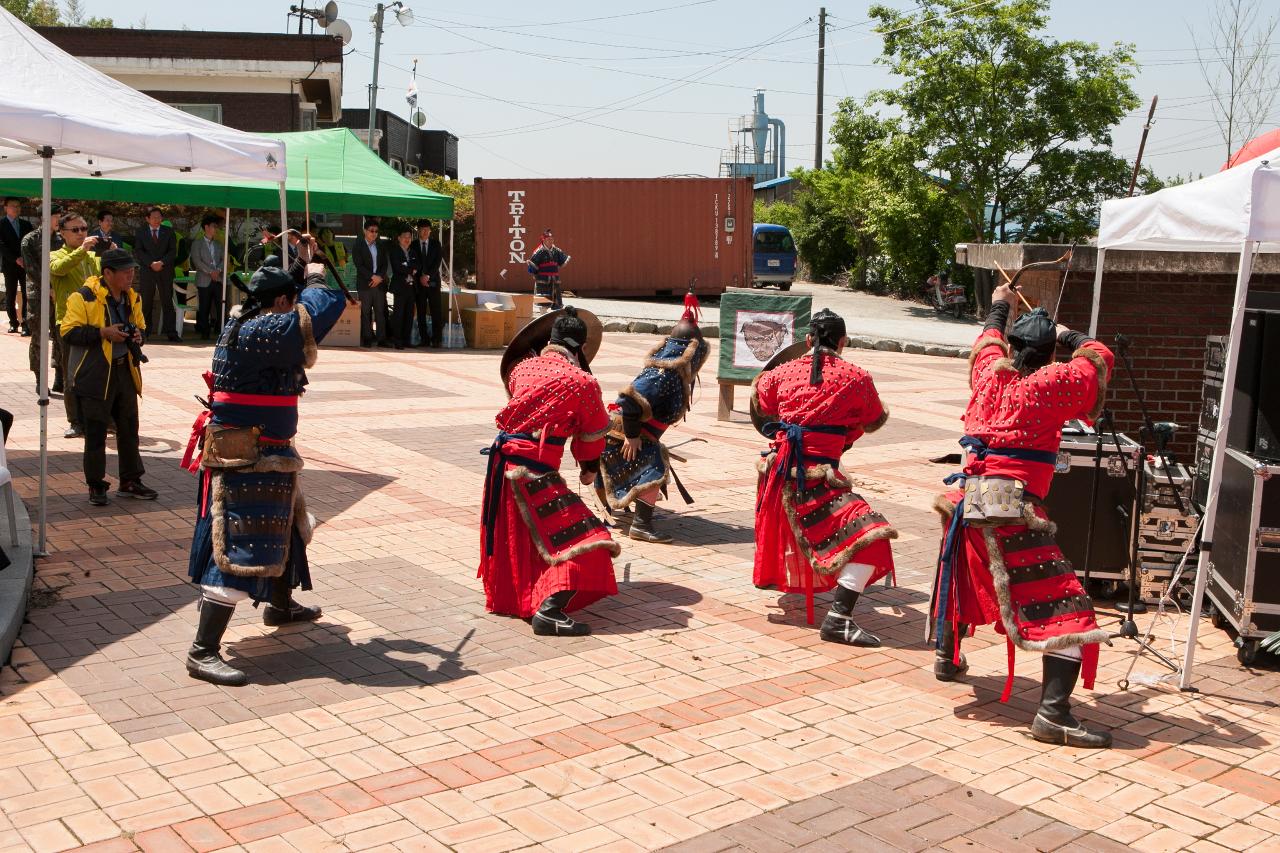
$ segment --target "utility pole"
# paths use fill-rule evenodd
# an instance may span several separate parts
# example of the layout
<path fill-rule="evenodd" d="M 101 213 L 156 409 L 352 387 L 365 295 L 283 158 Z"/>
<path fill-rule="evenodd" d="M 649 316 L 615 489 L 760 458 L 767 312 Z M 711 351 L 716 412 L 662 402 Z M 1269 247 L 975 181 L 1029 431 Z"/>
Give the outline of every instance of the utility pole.
<path fill-rule="evenodd" d="M 375 130 L 381 41 L 383 32 L 384 15 L 385 7 L 380 1 L 376 6 L 376 10 L 373 18 L 375 25 L 375 44 L 374 49 L 372 79 L 369 92 L 368 143 L 371 149 L 377 151 L 374 134 Z"/>
<path fill-rule="evenodd" d="M 817 85 L 814 170 L 822 169 L 823 129 L 824 87 L 825 43 L 826 11 L 825 7 L 821 7 L 819 17 L 818 40 Z"/>
<path fill-rule="evenodd" d="M 1134 193 L 1141 166 L 1148 134 L 1152 126 L 1155 112 L 1158 100 L 1158 96 L 1153 96 L 1147 120 L 1144 126 L 1127 196 L 1132 197 Z"/>

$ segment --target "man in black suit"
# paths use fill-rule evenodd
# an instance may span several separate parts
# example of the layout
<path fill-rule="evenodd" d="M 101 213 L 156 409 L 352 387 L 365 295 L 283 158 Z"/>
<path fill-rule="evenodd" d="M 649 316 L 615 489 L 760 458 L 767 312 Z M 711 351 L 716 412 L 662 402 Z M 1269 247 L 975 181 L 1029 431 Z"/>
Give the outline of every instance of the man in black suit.
<path fill-rule="evenodd" d="M 97 217 L 98 227 L 90 232 L 89 236 L 98 238 L 97 248 L 94 252 L 100 256 L 112 248 L 125 248 L 120 236 L 113 231 L 114 221 L 114 215 L 112 211 L 104 209 L 98 212 Z"/>
<path fill-rule="evenodd" d="M 177 244 L 175 234 L 171 228 L 162 224 L 163 214 L 159 208 L 153 207 L 147 213 L 147 224 L 137 231 L 134 246 L 134 256 L 139 265 L 137 284 L 142 300 L 144 317 L 148 328 L 165 330 L 171 343 L 182 341 L 176 332 L 175 311 L 172 290 Z M 159 299 L 162 319 L 160 325 L 153 325 L 155 301 Z"/>
<path fill-rule="evenodd" d="M 390 293 L 394 301 L 391 319 L 391 336 L 396 349 L 401 350 L 411 345 L 412 320 L 414 311 L 415 270 L 412 264 L 413 260 L 412 244 L 414 239 L 413 228 L 407 223 L 397 228 L 396 241 L 389 246 Z"/>
<path fill-rule="evenodd" d="M 442 249 L 439 240 L 432 236 L 432 226 L 428 220 L 420 220 L 417 225 L 419 233 L 411 248 L 412 257 L 411 264 L 416 271 L 416 285 L 413 289 L 419 332 L 423 346 L 441 347 L 442 337 L 444 320 L 441 299 L 441 275 Z M 426 317 L 429 309 L 431 320 L 431 331 L 428 337 Z"/>
<path fill-rule="evenodd" d="M 361 307 L 361 347 L 368 348 L 374 344 L 375 324 L 378 347 L 386 348 L 391 346 L 387 304 L 387 295 L 390 264 L 390 253 L 388 245 L 379 239 L 379 224 L 377 220 L 371 219 L 366 221 L 362 240 L 355 241 L 353 258 L 356 269 L 356 284 Z"/>
<path fill-rule="evenodd" d="M 4 215 L 0 217 L 0 270 L 5 278 L 6 296 L 6 309 L 9 321 L 9 333 L 18 332 L 20 321 L 23 334 L 27 334 L 28 328 L 25 318 L 17 313 L 18 293 L 22 294 L 25 315 L 26 287 L 26 273 L 21 253 L 21 242 L 23 237 L 34 229 L 29 222 L 20 218 L 22 200 L 11 197 L 4 200 Z"/>

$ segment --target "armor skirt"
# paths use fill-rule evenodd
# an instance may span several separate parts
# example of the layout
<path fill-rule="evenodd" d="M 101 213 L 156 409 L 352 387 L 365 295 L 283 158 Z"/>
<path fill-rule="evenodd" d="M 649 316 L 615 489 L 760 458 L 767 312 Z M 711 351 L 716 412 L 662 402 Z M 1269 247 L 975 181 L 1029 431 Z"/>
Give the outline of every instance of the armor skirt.
<path fill-rule="evenodd" d="M 643 437 L 634 461 L 627 461 L 622 454 L 623 438 L 611 434 L 607 440 L 606 448 L 601 457 L 598 484 L 602 486 L 609 504 L 614 510 L 624 510 L 639 497 L 655 489 L 665 492 L 670 476 L 670 464 L 665 447 L 660 442 Z"/>
<path fill-rule="evenodd" d="M 852 491 L 850 482 L 836 469 L 825 464 L 809 467 L 803 489 L 798 492 L 792 480 L 781 482 L 782 473 L 777 470 L 773 453 L 761 460 L 762 473 L 756 517 L 756 546 L 753 579 L 756 586 L 774 586 L 786 593 L 824 592 L 833 588 L 842 569 L 850 562 L 869 564 L 875 568 L 868 586 L 895 571 L 889 540 L 898 536 L 885 517 L 871 509 L 864 499 Z"/>
<path fill-rule="evenodd" d="M 611 561 L 621 550 L 604 525 L 570 489 L 557 471 L 538 473 L 522 465 L 505 462 L 493 535 L 494 551 L 486 554 L 485 541 L 486 531 L 482 530 L 481 562 L 477 574 L 484 583 L 487 611 L 529 619 L 544 599 L 555 593 L 568 590 L 578 591 L 565 610 L 574 612 L 618 591 Z"/>

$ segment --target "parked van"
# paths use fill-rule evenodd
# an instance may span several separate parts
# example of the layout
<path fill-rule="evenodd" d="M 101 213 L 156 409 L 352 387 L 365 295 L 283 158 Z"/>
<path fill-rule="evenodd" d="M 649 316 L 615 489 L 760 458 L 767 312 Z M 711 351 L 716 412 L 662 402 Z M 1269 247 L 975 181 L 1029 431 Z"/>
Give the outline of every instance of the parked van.
<path fill-rule="evenodd" d="M 762 287 L 773 284 L 783 291 L 789 290 L 795 277 L 797 253 L 792 235 L 786 227 L 774 224 L 758 223 L 753 226 L 753 287 Z"/>

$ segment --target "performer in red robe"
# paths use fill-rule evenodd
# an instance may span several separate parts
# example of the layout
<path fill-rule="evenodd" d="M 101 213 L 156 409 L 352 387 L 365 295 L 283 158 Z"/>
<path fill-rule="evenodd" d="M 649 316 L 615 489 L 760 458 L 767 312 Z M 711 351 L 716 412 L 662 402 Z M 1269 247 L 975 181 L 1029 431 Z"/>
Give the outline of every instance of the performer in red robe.
<path fill-rule="evenodd" d="M 540 317 L 520 332 L 503 359 L 503 375 L 511 400 L 495 419 L 499 434 L 486 453 L 490 460 L 483 501 L 479 576 L 484 582 L 487 611 L 530 619 L 535 635 L 581 636 L 589 633 L 589 626 L 566 615 L 617 591 L 611 558 L 621 552 L 604 525 L 568 487 L 558 470 L 566 441 L 580 467 L 579 481 L 586 486 L 594 483 L 609 422 L 597 380 L 589 373 L 589 360 L 599 343 L 599 333 L 590 336 L 587 322 L 571 307 Z"/>
<path fill-rule="evenodd" d="M 1064 422 L 1077 417 L 1091 421 L 1100 412 L 1114 359 L 1105 345 L 1054 323 L 1042 308 L 1017 318 L 1006 341 L 1004 330 L 1017 298 L 1016 290 L 1004 284 L 993 294 L 993 305 L 971 355 L 971 399 L 964 417 L 967 458 L 963 473 L 947 479 L 964 487 L 939 497 L 945 531 L 934 594 L 933 617 L 937 640 L 934 670 L 938 680 L 951 681 L 968 669 L 959 647 L 961 638 L 975 625 L 992 624 L 1009 642 L 1009 675 L 1002 701 L 1007 701 L 1012 686 L 1014 648 L 1044 653 L 1042 701 L 1030 729 L 1035 740 L 1097 749 L 1111 745 L 1110 733 L 1086 729 L 1071 715 L 1069 699 L 1083 667 L 1085 685 L 1091 689 L 1098 662 L 1098 643 L 1108 640 L 1108 633 L 1099 629 L 1091 601 L 1055 541 L 1055 529 L 1042 504 L 1050 486 Z M 1072 353 L 1070 361 L 1051 364 L 1057 343 Z"/>
<path fill-rule="evenodd" d="M 786 593 L 815 593 L 835 589 L 833 603 L 821 626 L 822 640 L 856 646 L 879 647 L 880 639 L 856 625 L 851 612 L 865 587 L 894 571 L 890 541 L 898 535 L 883 516 L 873 511 L 839 470 L 840 457 L 862 434 L 879 429 L 888 418 L 869 373 L 839 357 L 847 341 L 844 320 L 826 309 L 813 317 L 806 344 L 811 353 L 766 370 L 753 383 L 752 412 L 762 432 L 773 441 L 759 465 L 754 582 L 760 588 L 775 587 Z"/>

